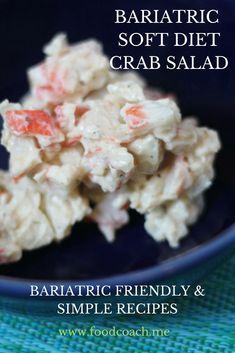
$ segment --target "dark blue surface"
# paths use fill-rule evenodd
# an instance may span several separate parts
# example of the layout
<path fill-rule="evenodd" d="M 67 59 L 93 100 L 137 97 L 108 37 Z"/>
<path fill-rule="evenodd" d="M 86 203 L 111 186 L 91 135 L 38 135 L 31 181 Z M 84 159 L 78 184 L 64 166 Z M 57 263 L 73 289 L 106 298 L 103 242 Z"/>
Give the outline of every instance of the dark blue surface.
<path fill-rule="evenodd" d="M 235 6 L 232 1 L 194 1 L 193 5 L 187 1 L 97 1 L 86 2 L 54 0 L 37 2 L 31 1 L 14 1 L 0 0 L 0 35 L 1 45 L 0 68 L 0 100 L 8 97 L 11 101 L 18 100 L 27 89 L 25 69 L 43 59 L 41 48 L 57 31 L 66 31 L 73 42 L 94 36 L 104 43 L 105 52 L 110 55 L 159 55 L 163 58 L 168 55 L 196 55 L 200 58 L 210 55 L 226 55 L 229 59 L 229 66 L 228 70 L 187 71 L 177 70 L 173 71 L 161 70 L 142 72 L 150 84 L 161 87 L 168 92 L 175 92 L 184 115 L 192 114 L 200 117 L 200 123 L 218 129 L 222 140 L 223 148 L 218 157 L 216 165 L 217 173 L 216 183 L 207 194 L 207 208 L 199 221 L 191 230 L 190 235 L 177 250 L 170 249 L 167 244 L 157 244 L 143 231 L 142 218 L 133 213 L 131 219 L 131 223 L 120 232 L 114 244 L 107 244 L 95 226 L 81 223 L 74 228 L 72 236 L 58 245 L 54 244 L 48 247 L 29 253 L 25 253 L 23 260 L 16 264 L 0 267 L 0 274 L 11 277 L 50 280 L 88 280 L 93 279 L 93 283 L 114 282 L 136 283 L 163 279 L 181 272 L 193 266 L 205 260 L 212 259 L 216 254 L 231 248 L 235 241 L 235 232 L 233 227 L 226 231 L 235 221 L 235 195 L 234 191 L 235 177 L 234 159 L 235 145 L 235 117 L 234 60 Z M 217 8 L 220 12 L 220 22 L 217 26 L 207 24 L 197 25 L 122 25 L 114 24 L 114 8 L 135 9 L 148 7 L 161 9 L 182 8 Z M 117 44 L 118 33 L 122 31 L 127 32 L 159 32 L 176 30 L 180 32 L 221 32 L 220 46 L 216 48 L 176 48 L 172 53 L 172 48 L 120 48 Z M 16 294 L 25 293 L 26 289 L 24 282 L 2 278 L 0 284 L 0 292 Z M 3 148 L 0 148 L 1 168 L 7 167 L 7 155 Z"/>

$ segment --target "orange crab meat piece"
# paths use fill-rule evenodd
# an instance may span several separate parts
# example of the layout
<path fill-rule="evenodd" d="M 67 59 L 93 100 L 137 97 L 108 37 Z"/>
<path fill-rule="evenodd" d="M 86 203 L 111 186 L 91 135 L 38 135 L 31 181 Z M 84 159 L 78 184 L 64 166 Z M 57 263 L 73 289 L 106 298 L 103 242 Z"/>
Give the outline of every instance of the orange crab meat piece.
<path fill-rule="evenodd" d="M 57 128 L 54 120 L 52 116 L 51 116 L 46 112 L 42 110 L 10 110 L 6 112 L 6 118 L 7 124 L 10 130 L 16 135 L 26 135 L 31 136 L 38 135 L 47 136 L 49 137 L 54 135 Z"/>
<path fill-rule="evenodd" d="M 145 115 L 143 111 L 141 106 L 140 105 L 136 105 L 131 107 L 126 110 L 126 114 L 129 116 L 134 116 L 140 118 L 145 118 Z"/>
<path fill-rule="evenodd" d="M 136 105 L 129 108 L 125 111 L 126 117 L 126 119 L 130 128 L 133 129 L 140 128 L 146 125 L 146 116 L 142 109 L 142 106 L 138 105 Z"/>

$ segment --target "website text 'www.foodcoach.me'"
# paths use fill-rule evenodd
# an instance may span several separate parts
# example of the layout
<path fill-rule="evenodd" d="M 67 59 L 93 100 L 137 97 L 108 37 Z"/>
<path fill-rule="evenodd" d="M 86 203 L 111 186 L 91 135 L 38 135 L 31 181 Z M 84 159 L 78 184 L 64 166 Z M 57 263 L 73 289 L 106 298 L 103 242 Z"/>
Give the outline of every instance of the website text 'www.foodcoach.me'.
<path fill-rule="evenodd" d="M 69 337 L 76 336 L 129 336 L 158 337 L 166 337 L 170 335 L 170 330 L 164 328 L 152 329 L 142 326 L 138 328 L 122 328 L 114 326 L 110 328 L 99 328 L 94 325 L 93 325 L 88 328 L 84 328 L 62 329 L 58 329 L 58 332 L 60 336 L 71 336 Z"/>

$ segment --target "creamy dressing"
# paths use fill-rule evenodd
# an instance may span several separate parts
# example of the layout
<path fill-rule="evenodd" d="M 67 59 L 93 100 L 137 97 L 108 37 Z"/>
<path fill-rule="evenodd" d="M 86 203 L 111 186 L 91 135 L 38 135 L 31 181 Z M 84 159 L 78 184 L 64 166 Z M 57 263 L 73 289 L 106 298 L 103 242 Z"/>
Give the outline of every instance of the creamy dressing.
<path fill-rule="evenodd" d="M 187 234 L 189 225 L 196 221 L 203 207 L 202 192 L 211 185 L 214 174 L 213 166 L 214 156 L 221 146 L 216 132 L 204 127 L 198 127 L 196 120 L 192 118 L 183 119 L 174 97 L 166 96 L 158 90 L 147 89 L 141 77 L 131 73 L 124 74 L 111 71 L 100 44 L 95 41 L 86 41 L 69 47 L 65 34 L 59 34 L 44 49 L 46 56 L 45 61 L 28 70 L 30 91 L 20 104 L 14 104 L 5 99 L 0 105 L 0 111 L 4 121 L 2 136 L 2 143 L 10 153 L 10 173 L 0 173 L 1 190 L 0 197 L 1 206 L 0 213 L 0 261 L 4 263 L 19 260 L 23 250 L 30 250 L 48 244 L 54 240 L 59 241 L 69 234 L 70 228 L 74 223 L 87 217 L 97 223 L 109 242 L 115 240 L 115 231 L 128 222 L 128 208 L 133 208 L 145 216 L 145 229 L 157 241 L 167 240 L 172 247 L 178 246 L 180 239 Z"/>

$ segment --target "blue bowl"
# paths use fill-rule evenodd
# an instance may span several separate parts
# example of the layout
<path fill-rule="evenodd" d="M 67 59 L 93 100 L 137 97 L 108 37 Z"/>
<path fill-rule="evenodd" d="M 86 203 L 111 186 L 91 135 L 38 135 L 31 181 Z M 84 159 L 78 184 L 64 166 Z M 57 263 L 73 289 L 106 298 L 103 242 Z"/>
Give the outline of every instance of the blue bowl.
<path fill-rule="evenodd" d="M 0 266 L 0 294 L 5 296 L 28 297 L 30 292 L 30 284 L 35 284 L 41 287 L 45 284 L 48 288 L 52 284 L 80 284 L 99 285 L 108 284 L 113 287 L 117 284 L 164 283 L 191 283 L 196 281 L 217 265 L 229 258 L 235 250 L 235 225 L 229 225 L 235 210 L 235 189 L 218 197 L 214 200 L 211 195 L 208 195 L 208 207 L 200 219 L 191 229 L 188 237 L 183 240 L 180 247 L 176 250 L 172 249 L 165 243 L 156 243 L 148 236 L 144 230 L 141 217 L 132 215 L 130 224 L 122 230 L 113 244 L 106 243 L 95 227 L 87 224 L 81 224 L 75 227 L 71 236 L 60 244 L 53 244 L 44 248 L 24 254 L 23 259 L 16 264 Z M 212 200 L 210 205 L 210 196 Z"/>
<path fill-rule="evenodd" d="M 112 285 L 119 283 L 128 284 L 173 281 L 195 281 L 215 266 L 230 257 L 235 248 L 235 172 L 233 167 L 235 144 L 234 135 L 235 131 L 234 48 L 233 41 L 235 8 L 231 1 L 208 1 L 203 3 L 203 8 L 219 8 L 221 19 L 214 29 L 221 34 L 222 39 L 218 48 L 209 47 L 193 48 L 184 47 L 173 49 L 166 47 L 157 48 L 153 47 L 118 47 L 116 38 L 121 29 L 114 22 L 115 4 L 100 1 L 104 6 L 95 5 L 85 2 L 81 11 L 78 3 L 67 1 L 65 6 L 62 0 L 40 2 L 21 1 L 20 4 L 4 1 L 1 5 L 0 21 L 2 28 L 0 32 L 1 47 L 0 68 L 4 67 L 1 73 L 0 100 L 7 98 L 16 102 L 27 89 L 27 83 L 25 73 L 26 68 L 42 59 L 41 47 L 55 33 L 62 30 L 67 31 L 72 42 L 78 40 L 96 35 L 104 44 L 105 51 L 110 55 L 131 55 L 137 56 L 160 55 L 163 61 L 167 55 L 196 55 L 201 61 L 207 55 L 226 55 L 229 60 L 229 67 L 225 70 L 205 70 L 197 71 L 169 70 L 143 71 L 142 73 L 151 85 L 161 87 L 167 92 L 176 92 L 183 115 L 195 115 L 199 117 L 201 125 L 207 125 L 219 131 L 223 147 L 216 162 L 216 179 L 214 185 L 206 194 L 206 209 L 197 223 L 191 227 L 188 237 L 184 239 L 178 249 L 172 249 L 165 243 L 156 243 L 144 231 L 142 217 L 131 211 L 131 223 L 119 231 L 113 244 L 107 243 L 94 225 L 82 223 L 74 227 L 71 236 L 59 244 L 54 244 L 32 252 L 25 252 L 23 259 L 17 263 L 0 267 L 0 294 L 7 296 L 28 296 L 30 283 L 38 284 L 63 283 L 99 284 L 108 283 Z M 175 26 L 158 25 L 154 27 L 158 31 L 189 31 L 189 25 Z M 190 31 L 212 32 L 211 25 L 190 25 Z M 133 32 L 143 31 L 143 24 L 122 26 L 122 31 Z M 167 8 L 184 8 L 186 1 L 168 1 Z M 0 147 L 1 168 L 7 168 L 8 154 Z M 160 10 L 166 8 L 165 1 L 159 1 L 156 7 Z M 134 7 L 137 11 L 143 5 L 142 1 L 135 1 Z M 195 0 L 194 8 L 201 9 L 201 1 Z M 144 30 L 152 32 L 153 26 L 145 25 Z M 94 25 L 88 27 L 88 21 Z M 153 3 L 149 8 L 156 8 Z"/>

